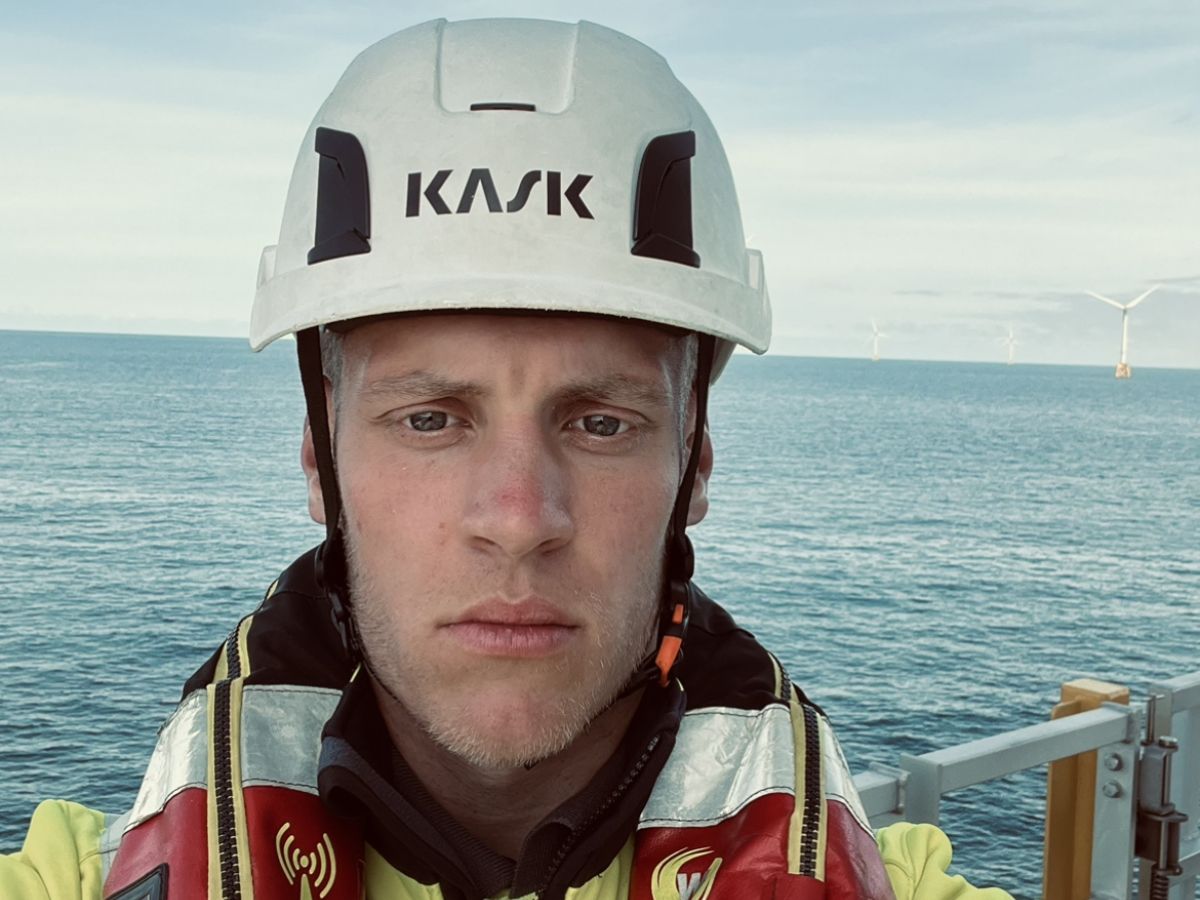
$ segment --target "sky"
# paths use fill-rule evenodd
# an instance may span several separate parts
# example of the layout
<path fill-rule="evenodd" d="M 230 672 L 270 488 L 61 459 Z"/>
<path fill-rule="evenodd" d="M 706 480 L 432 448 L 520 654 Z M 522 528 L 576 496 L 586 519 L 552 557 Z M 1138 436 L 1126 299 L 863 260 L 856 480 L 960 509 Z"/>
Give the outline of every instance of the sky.
<path fill-rule="evenodd" d="M 261 247 L 275 242 L 292 162 L 313 114 L 354 54 L 393 31 L 428 19 L 506 15 L 596 21 L 626 32 L 661 52 L 712 117 L 733 164 L 749 243 L 762 250 L 776 319 L 772 353 L 866 357 L 874 318 L 885 333 L 884 357 L 1001 361 L 1009 325 L 1017 338 L 1016 361 L 1112 366 L 1119 352 L 1121 314 L 1084 294 L 1090 289 L 1126 302 L 1154 284 L 1162 287 L 1131 314 L 1130 362 L 1137 366 L 1200 368 L 1200 6 L 1193 0 L 1015 0 L 809 0 L 805 2 L 413 2 L 22 4 L 0 22 L 0 172 L 0 328 L 245 336 Z"/>

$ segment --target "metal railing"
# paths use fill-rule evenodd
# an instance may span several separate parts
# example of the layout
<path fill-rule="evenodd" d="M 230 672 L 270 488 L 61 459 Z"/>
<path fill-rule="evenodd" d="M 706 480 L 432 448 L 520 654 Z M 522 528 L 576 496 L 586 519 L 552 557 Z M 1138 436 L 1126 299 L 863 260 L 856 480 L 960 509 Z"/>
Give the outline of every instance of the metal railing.
<path fill-rule="evenodd" d="M 1097 900 L 1133 900 L 1136 872 L 1137 896 L 1143 900 L 1160 895 L 1151 894 L 1151 863 L 1135 857 L 1135 848 L 1146 853 L 1147 827 L 1144 821 L 1139 839 L 1139 799 L 1144 813 L 1154 786 L 1143 739 L 1144 725 L 1149 717 L 1155 737 L 1173 736 L 1180 749 L 1171 755 L 1169 795 L 1177 810 L 1187 815 L 1179 836 L 1178 868 L 1169 880 L 1168 900 L 1193 900 L 1200 875 L 1200 671 L 1152 685 L 1147 693 L 1153 703 L 1129 706 L 1106 702 L 1097 709 L 916 756 L 903 754 L 897 767 L 877 765 L 853 778 L 873 828 L 899 821 L 938 823 L 942 794 L 1084 753 L 1097 752 L 1091 862 L 1091 897 Z"/>

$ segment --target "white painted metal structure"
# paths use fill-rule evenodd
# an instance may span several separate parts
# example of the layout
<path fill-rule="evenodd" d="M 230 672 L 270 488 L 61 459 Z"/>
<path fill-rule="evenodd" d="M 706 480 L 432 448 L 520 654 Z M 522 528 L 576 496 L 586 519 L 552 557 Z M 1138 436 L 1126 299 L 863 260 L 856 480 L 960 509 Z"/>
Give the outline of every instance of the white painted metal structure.
<path fill-rule="evenodd" d="M 1128 339 L 1128 325 L 1129 311 L 1139 304 L 1160 286 L 1155 285 L 1146 291 L 1128 304 L 1123 304 L 1092 291 L 1085 292 L 1090 296 L 1114 307 L 1122 311 L 1122 335 L 1120 360 L 1116 368 L 1116 378 L 1130 378 L 1131 371 L 1127 361 Z"/>
<path fill-rule="evenodd" d="M 879 361 L 880 357 L 879 350 L 879 344 L 880 338 L 889 337 L 886 333 L 879 330 L 876 320 L 872 318 L 871 322 L 873 331 L 872 341 L 872 361 Z"/>
<path fill-rule="evenodd" d="M 1007 364 L 1011 366 L 1014 362 L 1014 351 L 1018 343 L 1015 339 L 1013 326 L 1009 323 L 1007 336 L 1000 339 L 999 343 L 1003 346 L 1007 348 Z"/>
<path fill-rule="evenodd" d="M 1199 671 L 1150 686 L 1148 694 L 1155 702 L 1144 706 L 1105 704 L 1102 708 L 917 756 L 902 755 L 898 767 L 876 766 L 854 779 L 873 828 L 899 821 L 938 823 L 941 795 L 1091 750 L 1098 751 L 1092 867 L 1092 897 L 1099 900 L 1149 899 L 1150 863 L 1135 858 L 1134 847 L 1139 798 L 1149 776 L 1148 755 L 1142 740 L 1146 718 L 1151 718 L 1153 735 L 1175 737 L 1179 746 L 1171 765 L 1171 800 L 1187 818 L 1182 827 L 1179 858 L 1181 872 L 1170 880 L 1169 900 L 1193 900 L 1200 877 L 1200 675 Z"/>

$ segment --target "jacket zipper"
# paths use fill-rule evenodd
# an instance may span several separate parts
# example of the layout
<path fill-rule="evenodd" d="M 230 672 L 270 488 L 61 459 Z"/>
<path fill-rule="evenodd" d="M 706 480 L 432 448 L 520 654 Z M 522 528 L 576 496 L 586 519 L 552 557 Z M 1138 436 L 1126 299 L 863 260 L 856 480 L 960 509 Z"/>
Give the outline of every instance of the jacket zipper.
<path fill-rule="evenodd" d="M 803 714 L 805 738 L 804 804 L 802 813 L 798 875 L 815 878 L 819 839 L 821 804 L 821 757 L 819 721 L 815 710 L 801 699 L 797 693 L 794 697 Z M 793 697 L 794 688 L 786 670 L 772 653 L 772 659 L 780 678 L 779 698 L 789 705 Z M 795 785 L 798 792 L 801 786 Z"/>
<path fill-rule="evenodd" d="M 819 722 L 815 711 L 808 704 L 802 704 L 805 732 L 805 766 L 804 803 L 800 852 L 799 874 L 815 878 L 820 824 L 821 800 L 821 780 L 820 775 L 821 757 Z"/>
<path fill-rule="evenodd" d="M 620 784 L 612 790 L 602 803 L 598 805 L 580 827 L 574 830 L 570 838 L 560 846 L 550 864 L 544 881 L 534 893 L 539 899 L 548 888 L 562 863 L 596 821 L 604 815 L 607 811 L 629 788 L 644 769 L 660 740 L 657 734 L 650 741 L 632 768 L 626 775 Z"/>
<path fill-rule="evenodd" d="M 217 826 L 217 842 L 222 900 L 241 900 L 239 863 L 237 850 L 238 846 L 232 780 L 232 713 L 230 699 L 233 679 L 241 677 L 241 661 L 238 646 L 239 625 L 230 635 L 226 642 L 227 677 L 214 686 L 214 785 Z"/>

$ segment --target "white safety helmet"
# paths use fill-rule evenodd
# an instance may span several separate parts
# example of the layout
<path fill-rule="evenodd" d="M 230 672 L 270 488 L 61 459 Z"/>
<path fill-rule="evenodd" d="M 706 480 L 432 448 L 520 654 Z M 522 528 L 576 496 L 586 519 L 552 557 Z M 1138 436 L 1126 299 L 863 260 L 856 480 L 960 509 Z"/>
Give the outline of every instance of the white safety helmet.
<path fill-rule="evenodd" d="M 256 351 L 282 335 L 336 322 L 391 313 L 471 309 L 563 311 L 630 318 L 715 336 L 714 379 L 736 343 L 761 354 L 769 344 L 771 316 L 760 253 L 747 249 L 728 159 L 706 114 L 657 53 L 629 37 L 596 24 L 497 19 L 427 23 L 393 34 L 356 57 L 316 116 L 301 145 L 288 192 L 278 244 L 263 250 L 249 336 Z"/>

